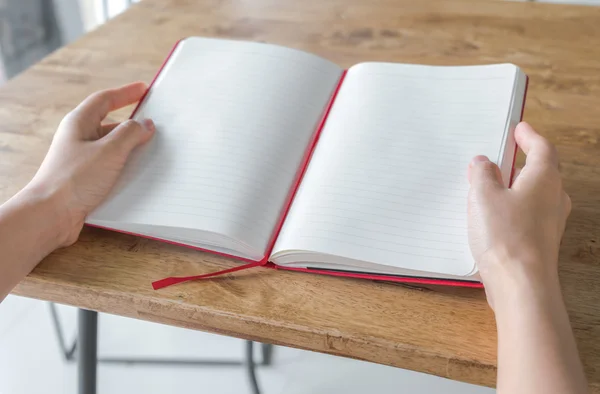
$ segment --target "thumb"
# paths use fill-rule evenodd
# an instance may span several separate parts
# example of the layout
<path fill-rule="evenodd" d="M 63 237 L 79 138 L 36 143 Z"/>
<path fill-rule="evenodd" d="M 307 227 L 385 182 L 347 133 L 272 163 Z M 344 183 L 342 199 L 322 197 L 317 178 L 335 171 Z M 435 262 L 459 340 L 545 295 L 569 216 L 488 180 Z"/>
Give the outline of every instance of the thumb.
<path fill-rule="evenodd" d="M 155 131 L 155 126 L 152 120 L 148 119 L 145 119 L 140 122 L 130 119 L 117 126 L 104 137 L 108 144 L 128 154 L 136 147 L 146 142 L 151 138 Z"/>
<path fill-rule="evenodd" d="M 486 156 L 476 156 L 469 165 L 468 177 L 472 189 L 481 190 L 500 189 L 504 188 L 501 177 L 501 173 L 497 165 L 489 160 Z"/>

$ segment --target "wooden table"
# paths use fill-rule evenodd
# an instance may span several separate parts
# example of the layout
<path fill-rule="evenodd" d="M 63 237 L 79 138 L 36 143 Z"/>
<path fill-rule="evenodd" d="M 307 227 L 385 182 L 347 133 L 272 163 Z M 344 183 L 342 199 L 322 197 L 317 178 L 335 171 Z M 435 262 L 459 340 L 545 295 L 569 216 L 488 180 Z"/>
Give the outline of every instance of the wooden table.
<path fill-rule="evenodd" d="M 559 147 L 566 189 L 573 199 L 573 209 L 561 249 L 560 272 L 566 302 L 592 391 L 600 393 L 600 8 L 507 2 L 428 0 L 257 0 L 143 1 L 121 16 L 48 57 L 0 89 L 0 201 L 6 200 L 31 178 L 42 159 L 60 118 L 91 91 L 140 79 L 149 81 L 176 39 L 190 35 L 213 36 L 277 43 L 316 53 L 345 66 L 366 60 L 438 64 L 518 63 L 531 77 L 525 117 Z M 258 269 L 215 280 L 186 284 L 153 292 L 150 281 L 167 276 L 196 274 L 233 266 L 234 262 L 185 249 L 96 229 L 85 229 L 76 245 L 53 253 L 15 290 L 17 294 L 140 319 L 377 362 L 477 384 L 494 386 L 496 371 L 496 336 L 494 318 L 480 290 L 425 289 L 382 283 Z M 114 119 L 126 118 L 128 111 L 121 111 Z"/>

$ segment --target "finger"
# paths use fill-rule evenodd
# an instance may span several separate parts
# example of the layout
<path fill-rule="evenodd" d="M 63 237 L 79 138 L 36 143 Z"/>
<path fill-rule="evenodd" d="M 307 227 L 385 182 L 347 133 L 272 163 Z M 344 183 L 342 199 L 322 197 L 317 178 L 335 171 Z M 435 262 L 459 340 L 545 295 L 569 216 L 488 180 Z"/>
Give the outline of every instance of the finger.
<path fill-rule="evenodd" d="M 558 167 L 558 155 L 554 146 L 546 139 L 540 135 L 526 122 L 520 122 L 515 129 L 515 138 L 518 145 L 526 155 L 526 164 L 549 164 Z"/>
<path fill-rule="evenodd" d="M 72 114 L 78 119 L 90 122 L 95 125 L 100 123 L 110 112 L 134 103 L 140 100 L 147 88 L 146 84 L 142 82 L 137 82 L 117 88 L 104 90 L 94 93 L 86 98 L 82 103 L 77 106 Z"/>
<path fill-rule="evenodd" d="M 130 119 L 118 125 L 102 139 L 111 149 L 116 149 L 128 155 L 133 149 L 149 140 L 155 132 L 155 126 L 151 119 L 145 119 L 140 122 Z"/>
<path fill-rule="evenodd" d="M 502 182 L 501 173 L 497 165 L 489 160 L 486 156 L 476 156 L 469 165 L 468 177 L 472 189 L 479 191 L 502 190 L 504 187 Z"/>
<path fill-rule="evenodd" d="M 512 175 L 511 186 L 514 183 L 520 174 L 522 170 L 522 168 L 514 168 L 514 170 Z"/>
<path fill-rule="evenodd" d="M 118 126 L 122 123 L 109 123 L 111 124 L 106 124 L 101 126 L 98 128 L 98 132 L 97 139 L 99 139 L 103 137 L 108 134 Z"/>

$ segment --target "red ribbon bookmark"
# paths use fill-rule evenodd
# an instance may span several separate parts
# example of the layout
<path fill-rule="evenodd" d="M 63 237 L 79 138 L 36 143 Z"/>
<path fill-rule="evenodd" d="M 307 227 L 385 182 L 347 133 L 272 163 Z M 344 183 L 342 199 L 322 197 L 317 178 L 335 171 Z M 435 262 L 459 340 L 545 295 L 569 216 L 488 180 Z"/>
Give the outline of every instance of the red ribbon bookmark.
<path fill-rule="evenodd" d="M 153 282 L 152 285 L 153 289 L 156 290 L 164 288 L 173 285 L 189 281 L 203 279 L 207 278 L 226 274 L 247 269 L 255 267 L 262 266 L 265 264 L 263 261 L 258 261 L 224 270 L 219 271 L 211 273 L 201 275 L 182 277 L 170 277 L 160 280 Z"/>
<path fill-rule="evenodd" d="M 294 180 L 286 199 L 283 210 L 280 216 L 270 239 L 265 256 L 261 261 L 253 262 L 240 266 L 212 273 L 202 275 L 183 277 L 169 277 L 152 283 L 153 288 L 156 290 L 179 283 L 200 279 L 204 279 L 251 268 L 266 265 L 278 235 L 281 229 L 303 176 L 307 168 L 311 157 L 320 135 L 346 74 L 345 70 L 341 76 L 337 86 L 330 99 L 318 125 L 316 132 L 313 134 L 304 154 L 301 164 L 298 169 Z M 196 249 L 206 251 L 219 255 L 232 258 L 239 260 L 248 261 L 248 259 L 243 259 L 230 254 L 222 253 L 200 248 L 193 248 Z M 165 242 L 190 247 L 189 245 L 183 245 L 175 242 L 162 240 Z"/>

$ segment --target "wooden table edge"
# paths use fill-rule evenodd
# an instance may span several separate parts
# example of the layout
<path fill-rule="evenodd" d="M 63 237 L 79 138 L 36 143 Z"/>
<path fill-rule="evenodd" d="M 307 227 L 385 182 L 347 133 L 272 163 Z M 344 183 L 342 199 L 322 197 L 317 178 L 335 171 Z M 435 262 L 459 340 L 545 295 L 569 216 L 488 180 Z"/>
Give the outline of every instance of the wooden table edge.
<path fill-rule="evenodd" d="M 148 295 L 134 295 L 114 290 L 104 290 L 68 283 L 52 283 L 29 276 L 13 290 L 12 294 L 130 318 L 250 340 L 372 362 L 373 357 L 369 357 L 375 347 L 380 353 L 378 357 L 382 364 L 438 376 L 463 382 L 494 387 L 496 378 L 496 366 L 482 363 L 465 358 L 459 358 L 422 350 L 415 347 L 374 338 L 363 338 L 337 330 L 315 330 L 302 325 L 296 325 L 274 320 L 262 322 L 255 318 L 241 314 L 227 313 L 204 306 L 190 304 L 168 299 L 158 299 Z M 268 335 L 265 331 L 278 330 L 277 335 Z M 290 339 L 273 341 L 273 337 Z"/>

